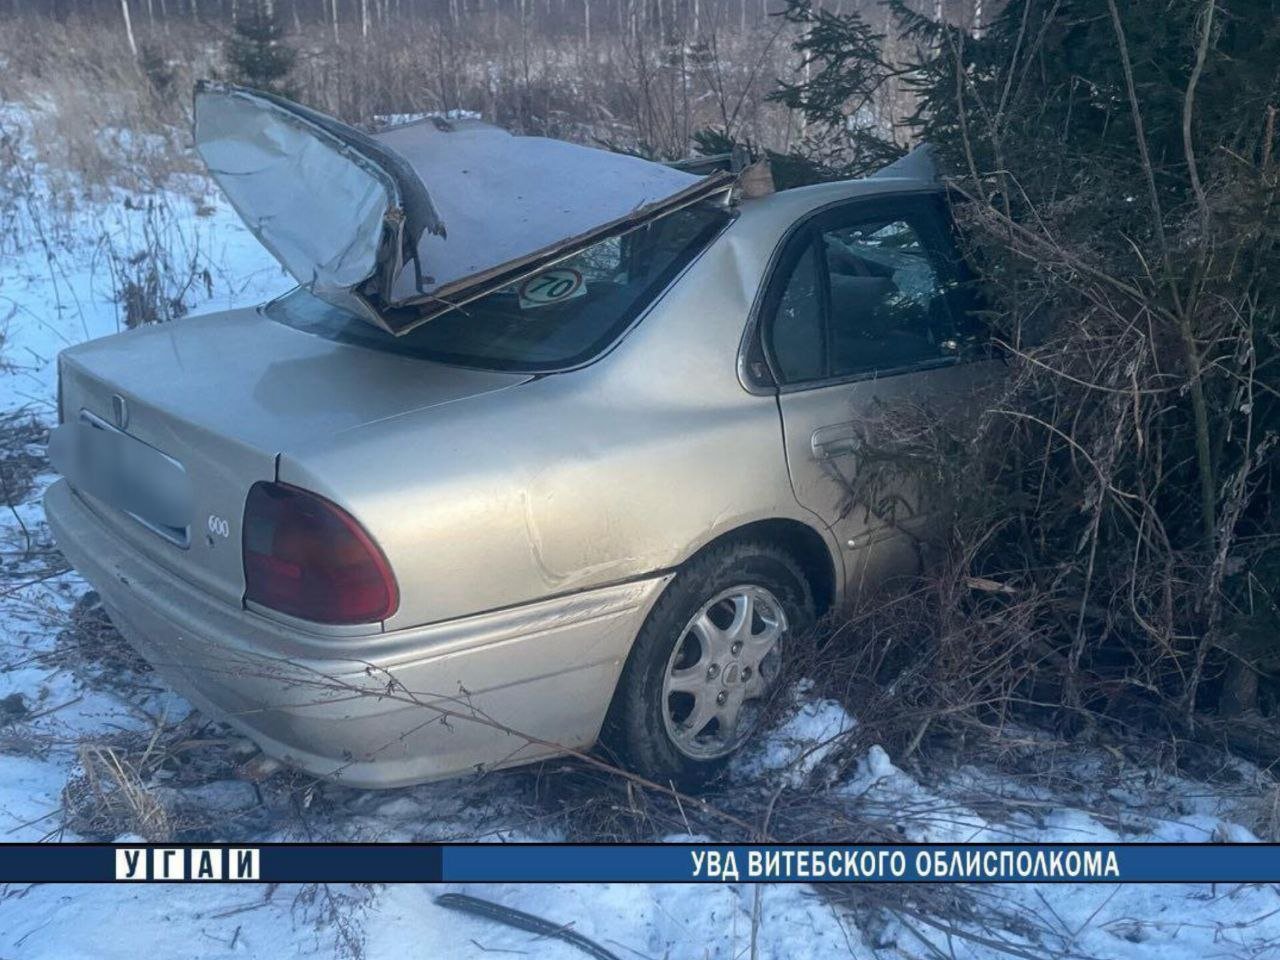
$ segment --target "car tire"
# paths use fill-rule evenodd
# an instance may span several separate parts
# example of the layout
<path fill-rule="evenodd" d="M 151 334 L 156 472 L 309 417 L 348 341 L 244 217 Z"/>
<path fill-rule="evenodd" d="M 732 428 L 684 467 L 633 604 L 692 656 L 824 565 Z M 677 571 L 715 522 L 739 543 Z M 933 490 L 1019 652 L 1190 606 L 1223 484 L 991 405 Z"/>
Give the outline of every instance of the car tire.
<path fill-rule="evenodd" d="M 624 666 L 605 725 L 604 740 L 630 770 L 657 782 L 695 790 L 719 774 L 752 732 L 780 674 L 787 640 L 809 630 L 816 616 L 812 589 L 798 562 L 788 551 L 768 541 L 744 540 L 712 547 L 682 568 L 651 609 Z M 721 728 L 722 718 L 736 719 L 736 729 Z M 704 725 L 707 710 L 714 715 Z M 778 633 L 770 646 L 769 633 Z"/>

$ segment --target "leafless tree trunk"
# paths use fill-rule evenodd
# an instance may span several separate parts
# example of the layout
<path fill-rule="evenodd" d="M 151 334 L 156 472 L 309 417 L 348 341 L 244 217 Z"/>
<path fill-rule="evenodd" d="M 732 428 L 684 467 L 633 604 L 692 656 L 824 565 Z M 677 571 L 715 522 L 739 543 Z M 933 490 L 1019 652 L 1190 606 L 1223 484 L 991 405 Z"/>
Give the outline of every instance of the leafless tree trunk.
<path fill-rule="evenodd" d="M 363 40 L 367 40 L 369 29 L 369 21 L 368 0 L 361 0 L 361 35 Z"/>
<path fill-rule="evenodd" d="M 121 0 L 121 6 L 127 39 L 132 54 L 136 61 L 138 54 L 138 49 L 133 31 L 128 0 Z"/>
<path fill-rule="evenodd" d="M 340 45 L 338 0 L 331 0 L 331 17 L 333 36 L 335 45 Z"/>

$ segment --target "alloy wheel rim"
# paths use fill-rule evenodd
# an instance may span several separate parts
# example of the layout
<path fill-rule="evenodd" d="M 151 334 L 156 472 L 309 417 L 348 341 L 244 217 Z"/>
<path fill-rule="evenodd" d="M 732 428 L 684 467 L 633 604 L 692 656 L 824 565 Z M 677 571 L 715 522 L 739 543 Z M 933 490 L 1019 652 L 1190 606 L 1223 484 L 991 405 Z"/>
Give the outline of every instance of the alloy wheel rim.
<path fill-rule="evenodd" d="M 662 691 L 662 708 L 665 730 L 674 747 L 686 756 L 701 760 L 718 759 L 734 751 L 751 733 L 762 703 L 778 674 L 781 659 L 780 641 L 788 625 L 781 603 L 768 589 L 755 585 L 739 585 L 721 592 L 702 606 L 684 627 L 665 668 Z"/>

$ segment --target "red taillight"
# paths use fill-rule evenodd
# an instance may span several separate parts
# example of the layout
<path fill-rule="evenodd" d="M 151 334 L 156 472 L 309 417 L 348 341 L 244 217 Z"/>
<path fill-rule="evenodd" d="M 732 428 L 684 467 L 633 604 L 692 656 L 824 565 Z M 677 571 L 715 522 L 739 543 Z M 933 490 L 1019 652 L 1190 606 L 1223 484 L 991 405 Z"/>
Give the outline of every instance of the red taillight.
<path fill-rule="evenodd" d="M 387 619 L 398 607 L 398 592 L 395 579 L 380 549 L 350 515 L 321 496 L 285 484 L 260 482 L 251 487 L 246 503 L 243 527 L 243 547 L 246 599 L 271 609 L 304 620 L 330 624 L 368 623 Z"/>

